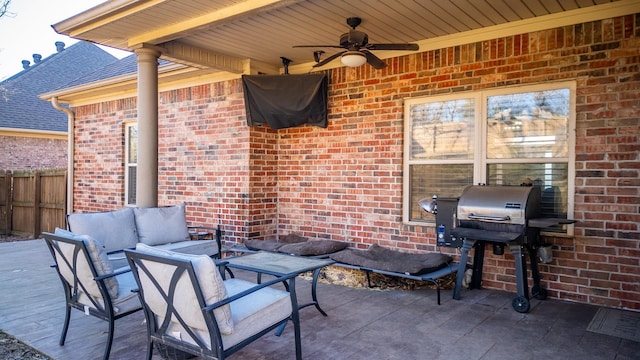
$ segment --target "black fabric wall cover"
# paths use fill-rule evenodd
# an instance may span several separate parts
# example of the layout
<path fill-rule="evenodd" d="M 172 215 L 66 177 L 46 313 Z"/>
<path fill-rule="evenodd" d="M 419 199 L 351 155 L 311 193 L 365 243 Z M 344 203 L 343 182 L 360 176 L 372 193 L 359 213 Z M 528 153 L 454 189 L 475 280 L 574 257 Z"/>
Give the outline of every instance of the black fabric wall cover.
<path fill-rule="evenodd" d="M 305 74 L 301 75 L 243 75 L 242 79 L 247 120 L 248 126 L 255 126 L 267 123 L 272 129 L 279 129 L 299 126 L 304 124 L 308 124 L 326 128 L 328 124 L 327 119 L 327 102 L 328 80 L 325 74 Z"/>

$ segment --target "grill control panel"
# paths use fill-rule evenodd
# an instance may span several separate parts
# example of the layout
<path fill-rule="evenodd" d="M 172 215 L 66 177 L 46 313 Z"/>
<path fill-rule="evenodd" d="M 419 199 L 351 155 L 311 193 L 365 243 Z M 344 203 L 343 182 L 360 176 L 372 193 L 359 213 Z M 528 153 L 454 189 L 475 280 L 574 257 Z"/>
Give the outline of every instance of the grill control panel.
<path fill-rule="evenodd" d="M 436 226 L 437 246 L 448 247 L 461 248 L 464 240 L 456 237 L 451 234 L 451 230 L 457 226 L 457 218 L 456 218 L 458 202 L 458 198 L 438 198 L 437 201 Z"/>

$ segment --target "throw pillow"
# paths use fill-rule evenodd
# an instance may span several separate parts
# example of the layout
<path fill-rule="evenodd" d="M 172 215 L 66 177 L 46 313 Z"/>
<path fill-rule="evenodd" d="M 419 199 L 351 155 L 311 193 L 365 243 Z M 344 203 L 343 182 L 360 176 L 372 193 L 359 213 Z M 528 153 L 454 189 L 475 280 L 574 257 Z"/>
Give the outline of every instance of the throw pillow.
<path fill-rule="evenodd" d="M 135 224 L 140 242 L 149 245 L 157 245 L 188 240 L 190 239 L 186 220 L 185 207 L 184 203 L 176 206 L 144 208 L 134 208 Z"/>
<path fill-rule="evenodd" d="M 122 250 L 128 248 L 135 248 L 138 241 L 132 208 L 124 208 L 122 209 L 108 212 L 86 213 L 77 213 L 69 214 L 67 218 L 69 226 L 69 230 L 76 234 L 84 234 L 88 235 L 104 244 L 107 252 Z"/>

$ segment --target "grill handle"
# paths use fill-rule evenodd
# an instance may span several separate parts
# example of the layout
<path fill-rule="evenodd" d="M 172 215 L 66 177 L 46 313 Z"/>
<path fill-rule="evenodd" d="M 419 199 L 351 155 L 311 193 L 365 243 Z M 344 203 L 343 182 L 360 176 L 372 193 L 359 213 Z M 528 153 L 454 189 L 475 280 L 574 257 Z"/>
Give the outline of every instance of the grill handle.
<path fill-rule="evenodd" d="M 497 216 L 481 215 L 469 214 L 467 218 L 475 220 L 496 221 L 507 221 L 511 220 L 510 216 L 501 216 L 503 217 Z"/>

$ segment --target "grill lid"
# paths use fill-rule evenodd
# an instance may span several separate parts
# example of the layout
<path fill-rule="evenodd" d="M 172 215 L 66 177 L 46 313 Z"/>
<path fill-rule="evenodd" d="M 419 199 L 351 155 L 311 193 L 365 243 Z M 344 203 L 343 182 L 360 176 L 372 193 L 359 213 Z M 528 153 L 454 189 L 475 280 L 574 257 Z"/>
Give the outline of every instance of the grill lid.
<path fill-rule="evenodd" d="M 526 225 L 526 221 L 531 218 L 541 217 L 540 202 L 541 192 L 539 187 L 523 186 L 490 186 L 470 185 L 464 189 L 459 199 L 457 211 L 458 220 L 464 220 L 487 222 L 493 222 Z"/>

